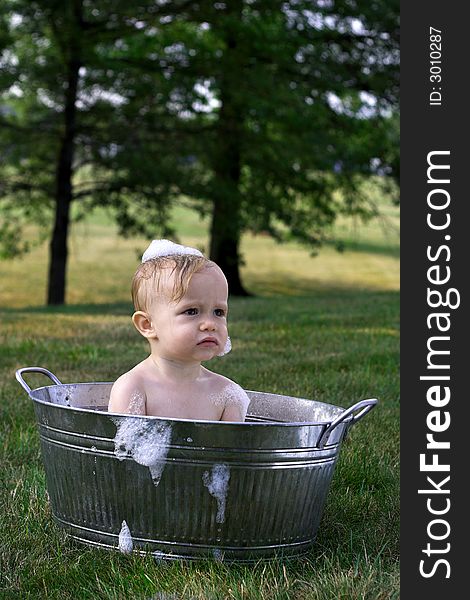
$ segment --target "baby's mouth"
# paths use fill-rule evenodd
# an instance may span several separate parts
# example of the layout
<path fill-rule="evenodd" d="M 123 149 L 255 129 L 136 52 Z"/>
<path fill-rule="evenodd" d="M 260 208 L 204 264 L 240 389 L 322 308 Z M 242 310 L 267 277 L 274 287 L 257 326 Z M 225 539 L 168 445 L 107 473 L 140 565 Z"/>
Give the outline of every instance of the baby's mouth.
<path fill-rule="evenodd" d="M 212 346 L 216 346 L 218 345 L 218 341 L 216 338 L 212 337 L 206 337 L 197 344 L 197 345 L 202 346 L 208 346 L 208 347 Z"/>

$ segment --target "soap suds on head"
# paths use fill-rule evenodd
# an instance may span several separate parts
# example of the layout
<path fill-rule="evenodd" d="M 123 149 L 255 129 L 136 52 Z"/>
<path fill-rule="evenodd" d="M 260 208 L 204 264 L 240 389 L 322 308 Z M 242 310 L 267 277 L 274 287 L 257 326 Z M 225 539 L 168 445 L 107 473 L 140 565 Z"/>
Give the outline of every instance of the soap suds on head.
<path fill-rule="evenodd" d="M 138 463 L 149 468 L 154 484 L 158 485 L 160 481 L 169 449 L 172 431 L 170 423 L 139 418 L 127 417 L 119 419 L 111 418 L 118 428 L 114 440 L 115 449 L 114 453 L 119 460 L 130 457 Z"/>
<path fill-rule="evenodd" d="M 127 554 L 132 552 L 133 548 L 133 542 L 130 530 L 125 520 L 121 522 L 122 524 L 121 530 L 119 534 L 119 540 L 118 547 L 121 552 Z"/>
<path fill-rule="evenodd" d="M 153 240 L 144 253 L 142 257 L 142 263 L 155 258 L 176 255 L 193 255 L 203 257 L 203 254 L 198 250 L 194 248 L 181 245 L 166 239 L 160 239 L 156 240 Z"/>
<path fill-rule="evenodd" d="M 209 492 L 217 501 L 217 508 L 216 523 L 223 523 L 225 520 L 225 514 L 226 500 L 230 475 L 230 470 L 227 464 L 216 464 L 212 467 L 211 472 L 207 471 L 203 472 L 203 483 L 208 488 Z"/>

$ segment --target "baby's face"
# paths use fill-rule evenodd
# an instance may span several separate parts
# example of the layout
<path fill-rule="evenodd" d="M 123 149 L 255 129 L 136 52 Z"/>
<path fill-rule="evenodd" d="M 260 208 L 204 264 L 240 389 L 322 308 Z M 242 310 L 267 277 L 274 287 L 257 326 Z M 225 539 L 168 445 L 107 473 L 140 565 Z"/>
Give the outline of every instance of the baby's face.
<path fill-rule="evenodd" d="M 193 275 L 186 293 L 178 302 L 170 301 L 161 296 L 152 303 L 149 315 L 156 332 L 156 338 L 151 351 L 166 359 L 188 362 L 199 362 L 211 359 L 222 352 L 227 340 L 228 287 L 226 279 L 219 267 L 212 265 Z M 168 289 L 172 289 L 173 283 L 171 275 L 166 282 Z"/>

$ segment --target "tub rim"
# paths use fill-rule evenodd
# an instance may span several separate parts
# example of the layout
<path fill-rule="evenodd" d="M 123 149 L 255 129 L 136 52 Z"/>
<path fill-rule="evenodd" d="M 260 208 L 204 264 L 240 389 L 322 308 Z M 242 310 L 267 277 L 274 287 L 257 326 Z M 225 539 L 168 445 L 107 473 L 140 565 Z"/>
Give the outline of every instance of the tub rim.
<path fill-rule="evenodd" d="M 109 418 L 141 418 L 164 422 L 175 422 L 190 423 L 196 426 L 214 425 L 242 427 L 250 426 L 267 427 L 301 427 L 320 426 L 324 428 L 318 441 L 318 447 L 323 448 L 334 429 L 343 422 L 347 430 L 364 417 L 368 412 L 374 408 L 378 401 L 374 398 L 361 400 L 349 407 L 345 408 L 335 405 L 305 398 L 252 390 L 245 390 L 247 394 L 254 394 L 274 396 L 278 398 L 291 398 L 308 402 L 314 402 L 341 411 L 336 417 L 326 421 L 238 421 L 225 421 L 203 420 L 162 417 L 150 415 L 138 415 L 126 413 L 114 413 L 86 408 L 57 404 L 36 398 L 32 394 L 41 390 L 63 386 L 113 385 L 113 382 L 85 382 L 63 383 L 50 371 L 42 367 L 25 367 L 17 370 L 14 376 L 33 401 L 46 406 L 52 406 L 88 414 L 100 414 L 105 415 Z M 27 372 L 44 374 L 53 381 L 53 385 L 43 386 L 32 390 L 24 380 L 23 374 Z"/>
<path fill-rule="evenodd" d="M 191 419 L 167 417 L 161 417 L 153 415 L 144 415 L 129 413 L 119 413 L 59 404 L 34 397 L 32 393 L 41 391 L 45 389 L 59 387 L 59 384 L 53 384 L 32 389 L 28 394 L 33 401 L 46 406 L 51 406 L 59 407 L 60 409 L 104 415 L 111 417 L 126 417 L 164 421 L 203 424 L 237 425 L 276 426 L 288 426 L 327 425 L 332 422 L 331 420 L 321 421 L 277 421 L 227 421 L 196 419 Z M 327 403 L 311 400 L 305 398 L 267 392 L 262 392 L 255 390 L 244 390 L 249 396 L 250 393 L 263 394 L 280 398 L 293 398 L 310 402 L 314 402 L 345 411 L 348 409 Z M 60 386 L 66 386 L 112 385 L 113 382 L 107 382 L 100 381 L 96 382 L 87 382 L 61 383 Z"/>

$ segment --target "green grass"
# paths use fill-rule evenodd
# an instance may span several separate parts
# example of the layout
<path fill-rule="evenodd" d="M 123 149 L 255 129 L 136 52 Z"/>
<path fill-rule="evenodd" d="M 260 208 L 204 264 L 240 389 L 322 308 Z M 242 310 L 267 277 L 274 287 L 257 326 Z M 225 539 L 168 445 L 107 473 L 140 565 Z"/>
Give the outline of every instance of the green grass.
<path fill-rule="evenodd" d="M 146 240 L 120 240 L 103 212 L 72 228 L 68 306 L 56 309 L 43 307 L 47 258 L 45 246 L 24 259 L 0 264 L 0 373 L 0 507 L 0 598 L 93 599 L 258 599 L 379 600 L 399 597 L 398 550 L 399 519 L 398 242 L 396 234 L 384 234 L 378 221 L 356 230 L 347 222 L 338 223 L 337 233 L 349 250 L 341 255 L 328 246 L 315 259 L 295 243 L 279 247 L 266 237 L 245 236 L 242 247 L 246 261 L 242 278 L 257 297 L 231 300 L 229 322 L 234 349 L 231 354 L 208 365 L 250 389 L 302 396 L 345 406 L 365 397 L 379 397 L 379 405 L 353 429 L 343 445 L 316 543 L 306 559 L 248 566 L 232 566 L 217 562 L 190 564 L 156 562 L 152 557 L 129 556 L 78 546 L 51 522 L 32 403 L 13 378 L 16 368 L 38 364 L 54 371 L 63 382 L 112 380 L 147 355 L 145 342 L 133 331 L 130 322 L 129 282 Z M 179 210 L 174 217 L 183 242 L 207 247 L 207 223 Z M 32 374 L 27 380 L 33 388 L 45 384 L 44 378 Z"/>

